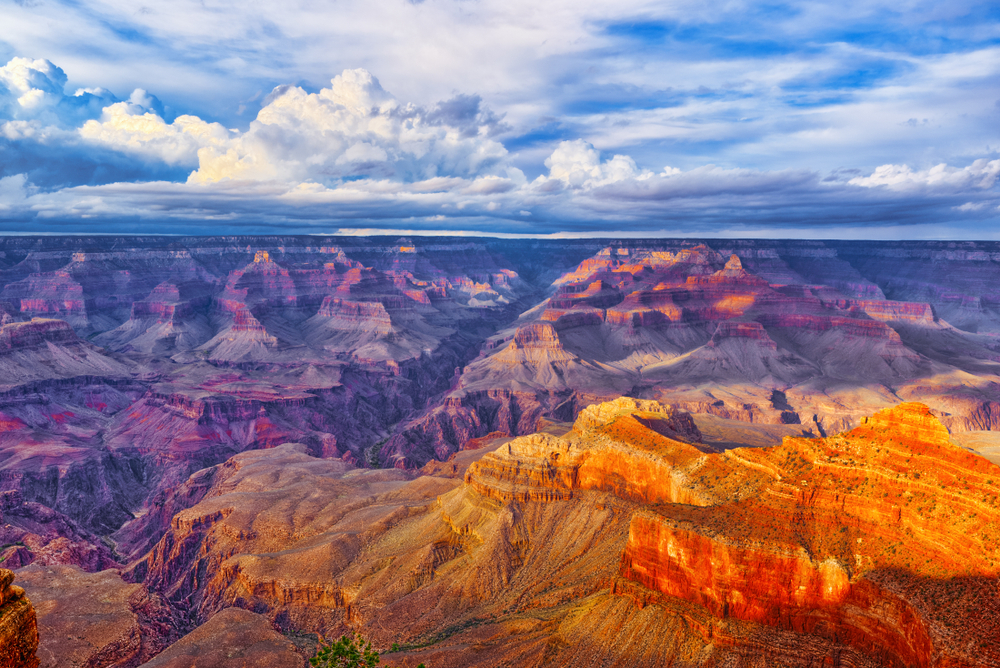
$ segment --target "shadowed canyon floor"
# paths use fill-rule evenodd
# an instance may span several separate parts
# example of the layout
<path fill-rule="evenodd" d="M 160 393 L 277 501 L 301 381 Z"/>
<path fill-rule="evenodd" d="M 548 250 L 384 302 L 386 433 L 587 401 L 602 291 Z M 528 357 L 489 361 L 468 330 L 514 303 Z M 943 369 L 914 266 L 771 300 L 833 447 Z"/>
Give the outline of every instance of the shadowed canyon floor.
<path fill-rule="evenodd" d="M 43 665 L 182 665 L 214 636 L 259 647 L 247 661 L 305 661 L 311 634 L 359 629 L 385 647 L 398 641 L 406 651 L 387 659 L 401 665 L 818 665 L 996 665 L 995 470 L 1000 416 L 1000 244 L 927 242 L 685 241 L 531 241 L 380 238 L 257 238 L 0 239 L 0 567 L 12 568 L 38 610 Z M 92 595 L 113 607 L 86 618 L 67 612 Z M 79 643 L 46 644 L 46 633 L 72 635 Z"/>

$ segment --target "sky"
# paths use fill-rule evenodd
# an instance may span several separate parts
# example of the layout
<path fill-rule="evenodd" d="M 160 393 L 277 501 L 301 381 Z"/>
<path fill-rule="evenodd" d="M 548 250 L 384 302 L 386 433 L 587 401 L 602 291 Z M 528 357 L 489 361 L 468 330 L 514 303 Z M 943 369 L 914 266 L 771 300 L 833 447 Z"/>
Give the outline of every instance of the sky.
<path fill-rule="evenodd" d="M 81 0 L 0 0 L 0 234 L 360 234 L 388 232 L 481 235 L 735 237 L 1000 240 L 1000 3 L 959 0 L 748 2 L 614 0 L 328 0 L 324 2 Z"/>

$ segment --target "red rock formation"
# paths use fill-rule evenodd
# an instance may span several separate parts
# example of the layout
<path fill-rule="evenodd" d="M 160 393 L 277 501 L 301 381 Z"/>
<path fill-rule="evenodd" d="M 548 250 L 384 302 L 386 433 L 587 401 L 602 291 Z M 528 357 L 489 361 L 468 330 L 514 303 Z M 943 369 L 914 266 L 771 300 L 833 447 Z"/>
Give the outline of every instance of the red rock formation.
<path fill-rule="evenodd" d="M 86 324 L 87 314 L 82 285 L 78 282 L 67 271 L 33 274 L 20 282 L 9 284 L 3 289 L 3 297 L 19 298 L 21 314 L 31 316 L 54 317 L 71 320 L 82 325 Z"/>
<path fill-rule="evenodd" d="M 36 655 L 39 639 L 35 610 L 30 600 L 26 596 L 23 588 L 13 585 L 14 573 L 10 570 L 0 568 L 0 668 L 36 668 L 40 665 Z"/>
<path fill-rule="evenodd" d="M 628 544 L 622 558 L 621 576 L 655 591 L 705 607 L 716 617 L 730 617 L 838 640 L 876 657 L 886 666 L 995 665 L 1000 653 L 981 664 L 966 646 L 940 631 L 939 610 L 920 609 L 918 602 L 899 593 L 892 572 L 919 578 L 989 577 L 994 583 L 1000 571 L 1000 535 L 996 528 L 1000 513 L 1000 468 L 950 443 L 947 431 L 921 404 L 905 404 L 873 416 L 847 435 L 818 441 L 788 439 L 780 448 L 728 452 L 723 457 L 760 473 L 758 492 L 739 503 L 704 509 L 634 515 Z M 955 591 L 979 584 L 956 582 Z M 949 556 L 941 553 L 940 545 L 951 545 Z M 713 480 L 721 474 L 704 467 Z"/>
<path fill-rule="evenodd" d="M 367 332 L 372 331 L 382 334 L 388 334 L 392 329 L 392 323 L 388 312 L 382 302 L 358 302 L 333 298 L 329 296 L 324 299 L 317 315 L 333 319 L 329 326 L 339 329 L 350 330 L 360 329 Z"/>
<path fill-rule="evenodd" d="M 36 347 L 43 345 L 50 342 L 56 344 L 70 344 L 80 342 L 74 331 L 64 320 L 34 318 L 29 322 L 10 323 L 0 328 L 0 352 Z"/>
<path fill-rule="evenodd" d="M 716 344 L 723 339 L 728 338 L 737 338 L 750 339 L 764 342 L 767 347 L 773 350 L 777 351 L 777 346 L 767 333 L 763 326 L 758 322 L 727 322 L 719 323 L 708 345 Z"/>
<path fill-rule="evenodd" d="M 424 477 L 409 481 L 401 471 L 346 475 L 289 447 L 241 455 L 213 476 L 212 489 L 197 506 L 176 515 L 170 534 L 132 572 L 172 597 L 197 603 L 202 619 L 231 604 L 261 610 L 284 627 L 337 633 L 348 625 L 384 643 L 401 640 L 426 647 L 405 652 L 407 662 L 434 660 L 438 666 L 531 664 L 577 665 L 584 659 L 625 666 L 742 665 L 755 656 L 779 665 L 934 666 L 1000 666 L 1000 601 L 992 597 L 1000 572 L 1000 468 L 950 443 L 948 433 L 923 405 L 908 404 L 874 416 L 850 433 L 824 439 L 787 438 L 779 447 L 733 449 L 717 454 L 702 445 L 691 417 L 650 401 L 622 399 L 582 410 L 572 430 L 524 437 L 457 456 L 474 459 L 426 468 Z M 621 642 L 637 633 L 649 642 Z M 463 486 L 454 475 L 468 465 Z"/>

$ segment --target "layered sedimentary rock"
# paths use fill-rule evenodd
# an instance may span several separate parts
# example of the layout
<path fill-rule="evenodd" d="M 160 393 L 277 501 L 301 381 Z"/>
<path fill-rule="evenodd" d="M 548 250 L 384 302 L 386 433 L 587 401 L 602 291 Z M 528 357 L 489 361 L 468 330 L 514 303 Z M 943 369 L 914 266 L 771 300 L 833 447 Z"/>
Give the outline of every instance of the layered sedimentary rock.
<path fill-rule="evenodd" d="M 988 276 L 995 249 L 987 244 L 845 244 L 777 241 L 647 242 L 601 248 L 594 242 L 442 243 L 438 241 L 259 238 L 210 240 L 35 240 L 5 242 L 5 323 L 47 314 L 67 318 L 81 336 L 142 362 L 174 356 L 181 362 L 247 366 L 269 364 L 324 373 L 343 364 L 402 375 L 415 372 L 417 383 L 435 380 L 426 397 L 451 390 L 429 406 L 417 401 L 409 423 L 379 435 L 381 461 L 410 467 L 457 450 L 463 440 L 500 428 L 495 414 L 511 415 L 511 434 L 529 433 L 536 416 L 565 420 L 590 401 L 626 393 L 724 417 L 775 423 L 797 420 L 821 434 L 854 425 L 865 413 L 912 397 L 927 401 L 953 429 L 990 429 L 994 423 L 997 354 Z M 528 355 L 514 336 L 541 326 L 553 326 L 559 342 Z M 70 373 L 106 373 L 93 352 L 63 356 L 54 365 Z M 761 398 L 776 390 L 785 395 L 785 406 L 762 406 Z M 506 308 L 522 298 L 521 308 L 535 305 L 514 322 Z M 348 448 L 356 453 L 371 446 L 370 441 Z M 106 366 L 125 362 L 104 354 Z M 32 373 L 26 364 L 10 373 Z M 901 273 L 885 273 L 898 262 Z"/>
<path fill-rule="evenodd" d="M 36 614 L 31 602 L 26 596 L 23 588 L 13 584 L 15 575 L 11 570 L 0 568 L 0 668 L 37 668 L 39 662 L 36 655 L 39 639 Z"/>
<path fill-rule="evenodd" d="M 209 293 L 204 284 L 163 282 L 155 287 L 145 299 L 132 302 L 129 319 L 118 327 L 95 337 L 95 342 L 117 351 L 155 353 L 189 350 L 205 342 L 211 335 L 211 327 L 208 317 Z"/>
<path fill-rule="evenodd" d="M 0 326 L 0 386 L 7 388 L 30 381 L 78 376 L 108 376 L 129 377 L 133 370 L 128 364 L 105 355 L 97 347 L 80 340 L 72 328 L 64 320 L 41 318 L 33 318 L 27 322 L 14 322 Z"/>
<path fill-rule="evenodd" d="M 313 454 L 369 463 L 373 445 L 385 440 L 394 425 L 416 413 L 432 397 L 448 388 L 455 372 L 508 315 L 509 306 L 534 288 L 519 278 L 507 259 L 482 245 L 347 241 L 348 252 L 328 239 L 251 239 L 10 240 L 2 275 L 4 291 L 0 343 L 0 490 L 19 492 L 21 501 L 9 511 L 1 553 L 12 565 L 73 563 L 91 571 L 109 567 L 159 538 L 171 521 L 161 510 L 176 486 L 197 470 L 218 463 L 239 452 L 292 440 L 306 443 Z M 136 526 L 113 541 L 103 537 L 131 522 Z"/>
<path fill-rule="evenodd" d="M 626 393 L 721 417 L 757 422 L 811 424 L 817 436 L 853 427 L 866 413 L 913 398 L 929 403 L 952 429 L 990 429 L 1000 382 L 997 347 L 991 335 L 980 334 L 986 324 L 955 326 L 941 317 L 953 313 L 951 297 L 926 289 L 946 267 L 955 267 L 957 274 L 939 279 L 955 289 L 989 290 L 957 264 L 966 261 L 978 267 L 989 260 L 989 253 L 952 252 L 929 247 L 826 245 L 820 242 L 669 242 L 610 245 L 554 282 L 551 296 L 520 316 L 515 326 L 491 338 L 478 357 L 463 369 L 459 382 L 442 404 L 409 423 L 382 451 L 398 464 L 418 464 L 442 447 L 427 448 L 428 441 L 443 438 L 453 452 L 467 439 L 497 428 L 492 403 L 479 397 L 507 397 L 502 411 L 565 420 L 567 406 L 577 410 L 591 400 Z M 545 352 L 527 353 L 516 339 L 524 333 L 553 328 Z M 923 284 L 897 282 L 885 269 L 902 258 L 911 273 L 922 272 Z M 777 405 L 768 400 L 777 391 L 784 398 Z M 988 308 L 977 319 L 984 324 L 991 316 Z"/>
<path fill-rule="evenodd" d="M 646 651 L 639 640 L 621 641 L 637 656 L 663 655 L 694 663 L 705 647 L 677 629 L 680 609 L 703 633 L 749 658 L 757 646 L 781 646 L 785 656 L 810 657 L 810 644 L 854 653 L 867 636 L 897 632 L 870 626 L 857 597 L 909 591 L 886 608 L 930 617 L 933 575 L 916 567 L 908 580 L 878 553 L 831 543 L 834 531 L 795 534 L 809 561 L 839 563 L 849 579 L 844 602 L 809 617 L 837 634 L 800 633 L 801 619 L 718 618 L 718 611 L 769 606 L 740 588 L 736 571 L 716 574 L 729 592 L 690 598 L 661 590 L 657 568 L 706 572 L 706 564 L 642 565 L 651 548 L 629 540 L 628 525 L 677 546 L 695 545 L 720 559 L 761 559 L 795 571 L 805 563 L 784 534 L 752 546 L 731 529 L 771 513 L 777 526 L 840 522 L 812 509 L 795 512 L 762 500 L 800 494 L 753 476 L 777 464 L 732 449 L 741 443 L 772 444 L 783 435 L 824 436 L 857 427 L 876 410 L 908 401 L 923 401 L 938 421 L 992 457 L 989 433 L 1000 426 L 1000 328 L 993 286 L 996 244 L 683 241 L 636 242 L 279 238 L 213 239 L 3 239 L 0 309 L 0 558 L 9 566 L 74 564 L 93 572 L 116 566 L 156 586 L 184 617 L 182 632 L 234 603 L 258 609 L 281 627 L 329 631 L 398 620 L 420 643 L 463 623 L 472 645 L 518 626 L 517 643 L 498 662 L 550 655 L 567 664 L 584 660 L 587 644 L 634 623 L 663 639 Z M 303 480 L 344 500 L 365 497 L 348 520 L 296 502 L 260 526 L 223 500 L 239 480 L 248 508 L 284 450 L 264 451 L 242 478 L 221 464 L 293 440 L 304 463 L 328 459 L 332 468 L 298 467 Z M 856 525 L 928 557 L 926 544 L 910 541 L 904 505 L 902 534 L 892 533 L 892 515 L 870 507 L 874 486 L 845 477 L 842 497 L 872 516 Z M 532 536 L 556 536 L 566 524 L 581 532 L 563 555 L 594 551 L 587 575 L 570 561 L 550 571 Z M 622 395 L 664 405 L 636 404 L 612 420 L 568 431 L 587 405 Z M 599 613 L 560 617 L 558 636 L 527 605 L 548 609 L 586 595 Z M 771 579 L 817 591 L 838 574 L 835 570 Z M 287 587 L 276 575 L 308 561 L 331 564 L 322 578 L 311 570 Z M 888 661 L 924 661 L 909 640 L 881 647 Z M 407 612 L 411 595 L 442 601 L 418 621 Z M 284 555 L 269 531 L 287 541 L 314 540 L 299 556 Z M 908 489 L 932 518 L 931 491 L 911 480 Z M 339 547 L 384 541 L 393 558 Z M 955 588 L 955 610 L 966 610 L 978 590 Z M 173 521 L 215 503 L 194 528 Z M 939 648 L 945 622 L 935 617 L 927 642 Z M 710 464 L 727 483 L 694 483 Z M 704 434 L 678 426 L 684 411 L 691 411 Z M 466 486 L 459 479 L 472 458 L 485 457 Z M 683 519 L 660 511 L 679 502 L 689 507 Z M 592 656 L 620 656 L 601 639 Z M 330 529 L 283 533 L 282 523 Z M 865 467 L 893 470 L 894 463 L 865 459 Z M 866 570 L 866 557 L 897 571 Z M 403 467 L 409 471 L 349 471 L 377 466 Z M 529 446 L 511 438 L 541 430 Z M 964 583 L 993 576 L 969 572 Z M 946 542 L 932 523 L 925 533 Z"/>
<path fill-rule="evenodd" d="M 167 536 L 129 573 L 169 599 L 186 602 L 204 622 L 232 605 L 262 613 L 286 631 L 335 633 L 358 629 L 384 648 L 398 641 L 403 653 L 386 657 L 393 663 L 425 661 L 441 666 L 578 665 L 583 661 L 632 666 L 717 665 L 991 666 L 1000 664 L 1000 605 L 994 595 L 1000 580 L 1000 467 L 953 443 L 945 427 L 921 404 L 905 404 L 872 416 L 851 432 L 823 439 L 790 437 L 775 447 L 735 448 L 706 441 L 689 415 L 656 402 L 624 398 L 582 410 L 574 425 L 511 440 L 494 436 L 495 449 L 463 450 L 449 467 L 429 466 L 419 478 L 401 471 L 352 471 L 308 456 L 300 445 L 244 454 L 216 469 L 196 504 L 176 514 Z"/>
<path fill-rule="evenodd" d="M 999 624 L 983 622 L 978 600 L 998 585 L 1000 558 L 996 518 L 1000 508 L 1000 468 L 951 443 L 947 429 L 921 404 L 905 404 L 876 415 L 848 434 L 820 440 L 786 439 L 783 446 L 702 456 L 690 446 L 674 443 L 655 460 L 667 470 L 649 476 L 649 463 L 620 465 L 616 451 L 626 442 L 634 456 L 649 453 L 650 434 L 643 436 L 633 423 L 641 413 L 615 419 L 581 440 L 528 437 L 514 441 L 472 467 L 468 481 L 485 493 L 501 498 L 547 498 L 535 489 L 551 488 L 548 498 L 557 498 L 598 485 L 612 486 L 616 495 L 640 500 L 651 508 L 633 514 L 614 591 L 642 605 L 672 606 L 679 600 L 705 609 L 711 618 L 755 623 L 792 633 L 818 636 L 817 646 L 836 644 L 814 656 L 895 666 L 998 665 Z M 587 472 L 590 460 L 604 459 L 605 480 Z M 936 608 L 931 601 L 945 590 L 954 604 Z M 759 649 L 786 662 L 779 646 Z M 723 637 L 720 644 L 739 648 L 741 639 Z M 701 621 L 701 632 L 712 635 L 714 622 Z M 963 619 L 973 623 L 974 631 L 960 632 Z M 619 438 L 601 444 L 611 427 Z M 659 480 L 661 488 L 650 492 L 649 480 Z M 665 500 L 683 505 L 653 506 Z"/>

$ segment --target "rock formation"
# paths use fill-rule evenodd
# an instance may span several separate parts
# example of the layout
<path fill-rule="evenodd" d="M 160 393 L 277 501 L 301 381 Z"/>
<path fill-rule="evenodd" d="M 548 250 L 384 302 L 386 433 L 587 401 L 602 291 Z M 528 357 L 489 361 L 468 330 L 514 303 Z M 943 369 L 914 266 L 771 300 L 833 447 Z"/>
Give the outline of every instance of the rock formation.
<path fill-rule="evenodd" d="M 12 584 L 15 576 L 11 570 L 0 568 L 0 668 L 36 668 L 40 665 L 36 655 L 39 639 L 35 610 L 21 587 Z"/>
<path fill-rule="evenodd" d="M 990 276 L 992 270 L 979 255 L 885 244 L 864 251 L 862 245 L 782 242 L 664 242 L 608 246 L 557 280 L 550 297 L 520 316 L 515 326 L 491 338 L 442 403 L 410 422 L 384 448 L 382 454 L 407 465 L 457 450 L 463 440 L 503 428 L 513 435 L 529 433 L 519 421 L 500 423 L 492 416 L 510 414 L 566 420 L 588 402 L 624 394 L 653 399 L 696 412 L 755 422 L 810 424 L 817 435 L 854 427 L 865 414 L 910 398 L 928 403 L 953 430 L 992 429 L 998 387 L 996 342 L 978 332 L 988 327 L 988 309 L 978 316 L 983 323 L 959 329 L 940 317 L 955 305 L 951 293 L 901 283 L 884 272 L 886 258 L 906 257 L 908 272 L 922 271 L 928 285 L 938 278 L 938 266 L 955 266 L 959 274 L 939 279 L 957 289 L 990 290 L 959 264 L 972 261 Z M 519 342 L 530 332 L 548 332 L 547 345 L 526 348 Z M 768 400 L 777 391 L 784 399 L 779 407 Z M 977 376 L 970 386 L 961 380 L 967 372 Z M 865 276 L 876 275 L 886 290 Z"/>
<path fill-rule="evenodd" d="M 117 571 L 108 570 L 89 574 L 75 566 L 34 564 L 18 571 L 18 576 L 38 608 L 38 656 L 41 668 L 62 668 L 66 666 L 86 666 L 96 668 L 123 668 L 137 665 L 158 654 L 177 637 L 175 613 L 164 605 L 158 596 L 152 595 L 140 584 L 130 584 L 122 581 Z"/>
<path fill-rule="evenodd" d="M 792 437 L 773 447 L 719 449 L 705 441 L 690 415 L 652 401 L 624 398 L 583 409 L 572 428 L 545 431 L 458 454 L 450 467 L 429 467 L 418 477 L 402 471 L 351 471 L 342 464 L 311 458 L 299 444 L 241 454 L 216 469 L 199 502 L 175 514 L 169 532 L 128 574 L 172 601 L 185 603 L 202 623 L 234 606 L 262 613 L 284 630 L 330 634 L 357 629 L 384 647 L 398 641 L 404 650 L 394 661 L 427 661 L 439 666 L 578 665 L 583 661 L 636 666 L 780 665 L 933 666 L 1000 666 L 1000 599 L 1000 467 L 953 443 L 948 432 L 923 404 L 906 404 L 878 413 L 850 432 L 821 439 Z"/>
<path fill-rule="evenodd" d="M 142 647 L 159 647 L 234 606 L 254 610 L 284 632 L 333 633 L 355 627 L 385 642 L 404 639 L 400 662 L 507 664 L 603 662 L 752 665 L 754 655 L 794 665 L 824 660 L 848 665 L 990 665 L 992 599 L 981 594 L 995 583 L 992 481 L 960 441 L 996 459 L 1000 424 L 1000 298 L 996 294 L 1000 245 L 983 242 L 645 241 L 637 242 L 287 237 L 85 239 L 0 239 L 0 559 L 5 567 L 115 569 L 147 587 L 170 633 L 147 635 L 143 614 L 131 608 Z M 152 658 L 152 650 L 129 654 L 128 664 Z"/>
<path fill-rule="evenodd" d="M 293 643 L 274 630 L 265 617 L 237 608 L 226 608 L 152 660 L 142 664 L 140 668 L 188 668 L 201 665 L 216 668 L 303 668 L 308 665 Z"/>

